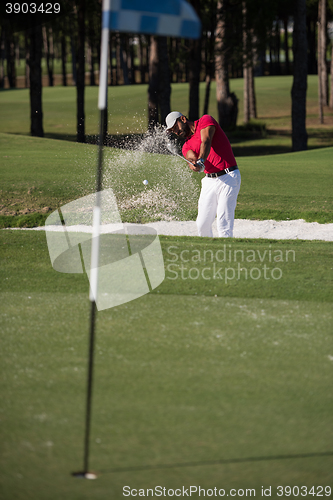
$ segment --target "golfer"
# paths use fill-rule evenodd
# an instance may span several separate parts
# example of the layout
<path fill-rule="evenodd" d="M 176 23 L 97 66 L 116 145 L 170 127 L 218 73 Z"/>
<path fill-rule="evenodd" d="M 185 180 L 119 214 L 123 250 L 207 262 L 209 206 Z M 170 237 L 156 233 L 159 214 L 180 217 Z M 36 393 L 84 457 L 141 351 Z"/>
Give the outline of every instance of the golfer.
<path fill-rule="evenodd" d="M 219 237 L 233 237 L 234 215 L 241 182 L 241 178 L 231 146 L 225 134 L 215 119 L 209 115 L 205 115 L 195 122 L 189 121 L 182 113 L 175 111 L 168 114 L 166 118 L 167 132 L 171 132 L 185 140 L 182 150 L 184 157 L 190 161 L 189 165 L 192 170 L 197 172 L 204 171 L 206 175 L 202 180 L 202 187 L 198 204 L 198 215 L 196 220 L 199 236 L 213 237 L 212 225 L 217 215 L 217 228 Z"/>

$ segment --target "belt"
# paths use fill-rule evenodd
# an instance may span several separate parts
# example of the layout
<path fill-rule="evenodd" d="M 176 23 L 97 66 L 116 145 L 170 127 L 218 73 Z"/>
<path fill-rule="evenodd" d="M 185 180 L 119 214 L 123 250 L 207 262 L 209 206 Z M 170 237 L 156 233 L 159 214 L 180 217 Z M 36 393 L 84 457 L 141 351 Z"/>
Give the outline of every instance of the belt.
<path fill-rule="evenodd" d="M 206 173 L 206 177 L 215 178 L 221 176 L 238 169 L 238 167 L 237 165 L 229 168 L 227 168 L 218 172 L 207 174 Z"/>

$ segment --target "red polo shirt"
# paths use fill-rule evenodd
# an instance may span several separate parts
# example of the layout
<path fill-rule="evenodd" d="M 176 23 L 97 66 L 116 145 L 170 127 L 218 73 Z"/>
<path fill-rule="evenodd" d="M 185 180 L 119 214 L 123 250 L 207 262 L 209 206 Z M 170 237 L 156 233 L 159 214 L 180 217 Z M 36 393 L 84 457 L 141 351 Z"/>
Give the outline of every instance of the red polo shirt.
<path fill-rule="evenodd" d="M 196 154 L 199 160 L 199 156 L 201 141 L 201 130 L 211 125 L 215 126 L 215 132 L 212 141 L 211 149 L 208 157 L 205 163 L 205 173 L 214 173 L 237 165 L 230 143 L 228 139 L 216 120 L 211 115 L 203 115 L 200 119 L 194 122 L 195 128 L 195 133 L 184 143 L 182 151 L 185 158 L 187 153 L 190 149 Z"/>

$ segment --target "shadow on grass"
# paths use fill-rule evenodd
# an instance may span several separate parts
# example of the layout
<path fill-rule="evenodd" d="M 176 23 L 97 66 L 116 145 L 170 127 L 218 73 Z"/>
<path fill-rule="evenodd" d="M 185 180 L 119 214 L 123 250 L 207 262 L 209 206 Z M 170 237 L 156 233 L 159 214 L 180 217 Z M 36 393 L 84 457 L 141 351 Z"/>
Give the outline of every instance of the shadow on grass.
<path fill-rule="evenodd" d="M 265 128 L 249 130 L 240 125 L 234 130 L 226 133 L 232 145 L 233 151 L 236 157 L 249 156 L 261 156 L 283 154 L 292 152 L 292 139 L 290 130 L 266 130 Z M 137 149 L 145 136 L 143 133 L 135 133 L 131 134 L 108 134 L 106 138 L 105 145 L 109 147 L 121 149 L 133 150 Z M 317 141 L 317 144 L 308 145 L 308 150 L 333 146 L 333 129 L 326 130 L 312 129 L 308 128 L 308 138 Z M 51 133 L 45 133 L 45 138 L 76 142 L 76 134 Z M 86 135 L 86 143 L 97 145 L 99 139 L 97 134 L 95 135 Z M 156 146 L 156 150 L 146 151 L 149 152 L 163 154 Z"/>
<path fill-rule="evenodd" d="M 45 133 L 44 136 L 45 138 L 59 140 L 67 141 L 72 142 L 76 142 L 76 138 L 77 138 L 76 134 L 71 134 L 53 133 Z"/>
<path fill-rule="evenodd" d="M 236 141 L 235 143 L 231 138 L 232 147 L 235 157 L 250 156 L 265 156 L 270 155 L 283 154 L 292 152 L 291 146 L 283 145 L 244 145 L 238 146 Z"/>
<path fill-rule="evenodd" d="M 257 133 L 237 133 L 231 132 L 227 134 L 232 146 L 235 156 L 257 156 L 288 153 L 291 152 L 291 146 L 284 145 L 260 144 L 260 141 L 264 139 Z M 109 147 L 121 149 L 134 150 L 138 148 L 145 135 L 141 133 L 142 134 L 108 134 L 106 138 L 105 145 Z M 72 134 L 72 135 L 57 133 L 45 133 L 45 138 L 75 142 L 76 140 L 76 135 Z M 86 144 L 98 145 L 98 135 L 86 135 Z M 155 150 L 147 151 L 147 152 L 163 154 L 158 148 Z M 251 144 L 247 145 L 246 142 L 252 142 L 256 140 L 256 144 Z"/>
<path fill-rule="evenodd" d="M 309 453 L 300 454 L 280 455 L 271 456 L 251 457 L 228 459 L 212 460 L 193 462 L 175 463 L 165 464 L 147 465 L 118 468 L 113 468 L 99 471 L 102 473 L 115 473 L 120 472 L 143 471 L 174 468 L 191 467 L 229 464 L 251 462 L 266 461 L 279 460 L 302 459 L 317 457 L 333 456 L 332 450 L 327 452 Z"/>

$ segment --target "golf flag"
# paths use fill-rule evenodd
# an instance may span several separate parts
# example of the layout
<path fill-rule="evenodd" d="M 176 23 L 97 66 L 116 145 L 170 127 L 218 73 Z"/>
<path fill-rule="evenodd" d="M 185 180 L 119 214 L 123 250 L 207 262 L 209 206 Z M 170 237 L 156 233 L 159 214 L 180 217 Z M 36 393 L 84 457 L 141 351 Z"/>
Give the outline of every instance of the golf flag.
<path fill-rule="evenodd" d="M 165 36 L 171 36 L 185 38 L 199 38 L 201 31 L 201 23 L 196 13 L 191 5 L 185 0 L 111 0 L 111 5 L 107 6 L 107 10 L 103 11 L 103 28 L 107 27 L 112 30 L 134 33 L 144 33 Z"/>
<path fill-rule="evenodd" d="M 101 111 L 106 108 L 107 72 L 107 62 L 109 30 L 131 33 L 142 33 L 163 36 L 171 36 L 175 37 L 196 39 L 201 36 L 201 23 L 199 18 L 192 6 L 185 0 L 103 0 L 102 13 L 102 33 L 99 95 L 98 107 Z"/>

